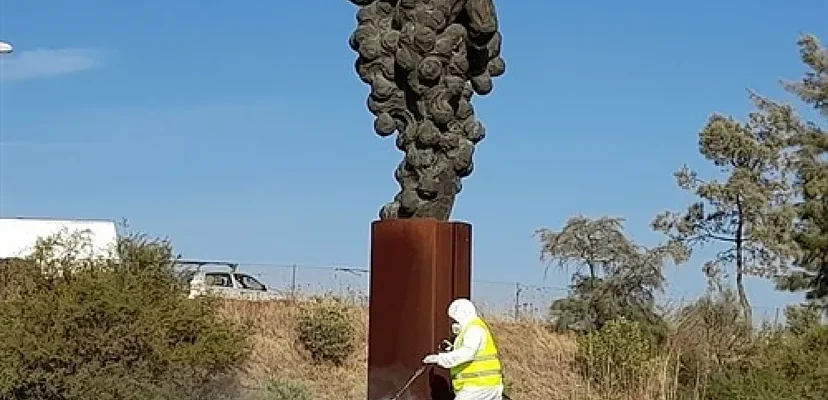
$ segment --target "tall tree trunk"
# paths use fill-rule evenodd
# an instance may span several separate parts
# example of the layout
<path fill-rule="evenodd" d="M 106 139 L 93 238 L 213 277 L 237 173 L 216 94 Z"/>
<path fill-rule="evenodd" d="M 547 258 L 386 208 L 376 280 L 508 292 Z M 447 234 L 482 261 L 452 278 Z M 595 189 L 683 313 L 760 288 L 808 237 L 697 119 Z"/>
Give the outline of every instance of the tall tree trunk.
<path fill-rule="evenodd" d="M 595 306 L 595 280 L 597 279 L 597 275 L 596 266 L 592 262 L 588 262 L 589 270 L 590 274 L 589 289 L 589 294 L 587 306 L 589 318 L 591 319 L 591 330 L 599 330 L 602 326 L 601 322 L 598 317 L 598 313 Z"/>
<path fill-rule="evenodd" d="M 591 262 L 587 262 L 589 269 L 591 280 L 594 281 L 597 277 L 597 270 L 596 272 L 597 267 Z"/>
<path fill-rule="evenodd" d="M 737 291 L 739 299 L 740 306 L 746 321 L 749 323 L 752 323 L 752 309 L 744 287 L 743 277 L 744 277 L 742 261 L 741 258 L 737 258 L 736 273 L 736 279 Z M 740 251 L 739 250 L 740 245 L 737 244 L 737 255 Z"/>
<path fill-rule="evenodd" d="M 736 262 L 736 283 L 740 306 L 744 317 L 747 323 L 752 324 L 752 310 L 744 285 L 744 266 L 743 245 L 744 239 L 743 235 L 744 225 L 744 218 L 741 201 L 737 198 L 738 223 L 735 240 Z"/>

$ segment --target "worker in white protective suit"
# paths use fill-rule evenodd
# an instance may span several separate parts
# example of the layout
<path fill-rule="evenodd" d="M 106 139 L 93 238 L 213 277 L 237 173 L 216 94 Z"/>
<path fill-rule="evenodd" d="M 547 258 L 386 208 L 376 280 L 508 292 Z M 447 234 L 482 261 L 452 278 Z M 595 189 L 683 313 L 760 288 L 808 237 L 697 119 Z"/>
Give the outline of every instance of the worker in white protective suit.
<path fill-rule="evenodd" d="M 449 369 L 456 400 L 502 400 L 504 387 L 502 369 L 497 348 L 490 330 L 488 326 L 477 314 L 476 308 L 470 300 L 461 298 L 453 301 L 448 308 L 448 315 L 454 322 L 452 328 L 457 334 L 456 338 L 449 351 L 426 356 L 422 362 L 426 364 L 436 364 L 441 367 Z"/>

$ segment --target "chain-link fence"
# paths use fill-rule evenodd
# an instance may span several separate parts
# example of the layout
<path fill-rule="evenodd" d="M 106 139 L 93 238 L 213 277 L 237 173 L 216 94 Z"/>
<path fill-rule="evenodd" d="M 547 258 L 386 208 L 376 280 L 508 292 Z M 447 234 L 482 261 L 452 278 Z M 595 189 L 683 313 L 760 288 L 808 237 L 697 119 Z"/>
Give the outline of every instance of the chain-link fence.
<path fill-rule="evenodd" d="M 237 269 L 258 278 L 269 288 L 292 298 L 305 298 L 315 296 L 333 295 L 367 307 L 370 283 L 370 273 L 368 269 L 355 267 L 327 267 L 292 265 L 251 264 L 240 264 Z M 472 284 L 472 299 L 485 315 L 514 320 L 542 320 L 547 318 L 550 305 L 556 300 L 566 297 L 568 288 L 536 285 L 513 282 L 474 280 Z M 765 307 L 753 307 L 754 321 L 758 323 L 784 323 L 784 316 L 781 308 Z M 689 301 L 680 300 L 669 302 L 674 306 L 688 305 Z"/>
<path fill-rule="evenodd" d="M 239 264 L 238 269 L 258 278 L 270 289 L 289 297 L 304 298 L 314 296 L 333 295 L 367 306 L 370 283 L 370 274 L 368 269 L 351 267 L 325 267 L 289 265 Z M 567 290 L 563 288 L 532 285 L 512 282 L 503 282 L 476 280 L 472 282 L 472 298 L 484 314 L 513 319 L 544 319 L 549 307 L 553 301 L 566 296 Z"/>

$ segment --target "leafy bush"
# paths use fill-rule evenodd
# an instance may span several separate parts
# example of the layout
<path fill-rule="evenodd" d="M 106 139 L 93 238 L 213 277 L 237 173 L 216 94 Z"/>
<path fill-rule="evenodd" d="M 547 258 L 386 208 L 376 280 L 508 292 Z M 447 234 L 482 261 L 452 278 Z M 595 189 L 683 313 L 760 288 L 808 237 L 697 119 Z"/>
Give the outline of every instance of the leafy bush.
<path fill-rule="evenodd" d="M 653 353 L 653 344 L 638 322 L 620 318 L 609 322 L 600 330 L 578 337 L 578 349 L 576 360 L 583 374 L 589 379 L 601 386 L 602 390 L 616 390 L 620 389 L 629 390 L 636 388 L 646 376 L 647 367 Z"/>
<path fill-rule="evenodd" d="M 575 275 L 567 297 L 554 301 L 550 307 L 551 328 L 557 332 L 573 331 L 581 333 L 590 333 L 601 329 L 610 321 L 621 319 L 637 322 L 644 333 L 658 343 L 666 337 L 667 324 L 657 310 L 651 289 L 640 288 L 640 280 L 634 275 L 623 275 L 592 279 L 588 277 Z"/>
<path fill-rule="evenodd" d="M 710 291 L 697 301 L 678 310 L 674 323 L 673 332 L 670 337 L 667 351 L 677 357 L 679 362 L 678 383 L 682 391 L 693 398 L 698 398 L 711 376 L 724 368 L 728 362 L 740 357 L 753 342 L 752 327 L 744 318 L 735 293 L 729 289 Z"/>
<path fill-rule="evenodd" d="M 734 399 L 747 400 L 810 400 L 828 398 L 828 352 L 823 351 L 828 344 L 828 328 L 818 325 L 818 315 L 813 309 L 795 307 L 787 311 L 789 326 L 783 329 L 773 326 L 760 330 L 755 329 L 744 319 L 736 297 L 732 290 L 725 289 L 709 293 L 695 303 L 680 310 L 674 332 L 671 336 L 668 351 L 679 356 L 680 366 L 678 381 L 680 388 L 680 398 L 716 400 Z"/>
<path fill-rule="evenodd" d="M 169 243 L 149 240 L 141 236 L 129 236 L 119 239 L 116 258 L 91 260 L 77 257 L 63 250 L 58 258 L 50 248 L 61 240 L 43 241 L 31 258 L 0 262 L 0 356 L 0 399 L 94 400 L 99 399 L 125 400 L 222 398 L 233 388 L 234 372 L 245 360 L 248 353 L 245 335 L 220 317 L 210 299 L 190 300 L 174 274 L 172 250 Z"/>
<path fill-rule="evenodd" d="M 785 312 L 785 318 L 787 322 L 787 331 L 795 335 L 798 335 L 809 331 L 813 328 L 819 326 L 824 312 L 822 308 L 809 304 L 803 305 L 795 305 L 786 307 Z"/>
<path fill-rule="evenodd" d="M 306 386 L 298 382 L 280 379 L 275 379 L 268 382 L 266 389 L 267 395 L 266 400 L 312 400 L 312 394 Z"/>
<path fill-rule="evenodd" d="M 315 361 L 328 361 L 339 365 L 353 352 L 356 333 L 353 324 L 352 318 L 347 307 L 336 302 L 330 301 L 319 301 L 302 307 L 298 323 L 299 341 Z"/>
<path fill-rule="evenodd" d="M 819 400 L 828 398 L 828 350 L 828 326 L 815 326 L 797 335 L 786 332 L 774 332 L 756 341 L 747 354 L 739 360 L 732 362 L 713 375 L 707 393 L 707 399 L 712 400 L 738 399 L 743 400 Z"/>

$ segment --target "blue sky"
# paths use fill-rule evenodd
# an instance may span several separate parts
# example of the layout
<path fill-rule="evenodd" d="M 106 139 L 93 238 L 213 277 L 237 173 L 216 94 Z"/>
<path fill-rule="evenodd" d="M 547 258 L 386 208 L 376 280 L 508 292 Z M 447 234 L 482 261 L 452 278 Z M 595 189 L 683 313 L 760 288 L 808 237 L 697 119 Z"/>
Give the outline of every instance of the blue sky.
<path fill-rule="evenodd" d="M 9 0 L 0 3 L 0 39 L 14 42 L 16 53 L 4 59 L 0 92 L 0 194 L 3 216 L 36 216 L 128 219 L 135 229 L 171 238 L 185 257 L 231 259 L 258 263 L 363 266 L 367 264 L 369 223 L 398 189 L 392 174 L 401 156 L 390 139 L 376 137 L 365 103 L 368 88 L 355 76 L 348 37 L 355 26 L 355 7 L 345 0 L 203 2 L 194 0 L 128 2 Z M 661 239 L 647 227 L 657 211 L 683 208 L 692 199 L 675 187 L 671 171 L 685 163 L 710 171 L 697 154 L 697 133 L 712 111 L 742 116 L 751 108 L 744 89 L 790 101 L 777 84 L 779 78 L 798 78 L 803 71 L 795 43 L 800 32 L 811 32 L 828 41 L 828 0 L 804 0 L 793 6 L 784 2 L 736 0 L 732 1 L 498 1 L 508 74 L 496 80 L 494 94 L 473 100 L 489 134 L 476 151 L 476 173 L 466 180 L 453 217 L 474 223 L 474 277 L 480 279 L 566 286 L 564 275 L 544 275 L 533 230 L 542 227 L 559 228 L 572 214 L 626 216 L 628 230 L 635 239 L 650 245 Z M 671 296 L 694 296 L 704 287 L 699 258 L 680 270 L 670 268 Z M 754 306 L 773 307 L 785 299 L 760 283 L 750 281 Z"/>

